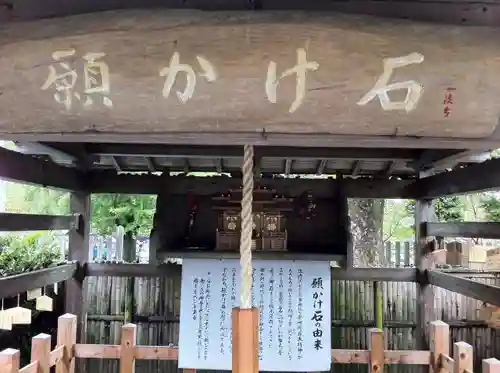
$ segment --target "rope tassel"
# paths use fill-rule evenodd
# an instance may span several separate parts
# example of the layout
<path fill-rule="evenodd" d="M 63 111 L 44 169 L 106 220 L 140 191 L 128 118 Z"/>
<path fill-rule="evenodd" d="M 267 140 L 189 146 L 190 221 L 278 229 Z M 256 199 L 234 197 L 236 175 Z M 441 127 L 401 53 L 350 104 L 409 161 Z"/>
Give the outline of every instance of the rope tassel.
<path fill-rule="evenodd" d="M 244 145 L 244 156 L 242 170 L 243 179 L 242 196 L 241 222 L 240 253 L 241 284 L 240 295 L 240 306 L 243 310 L 252 308 L 252 299 L 251 295 L 252 285 L 252 237 L 253 217 L 252 212 L 254 183 L 253 174 L 254 163 L 253 165 L 254 151 L 253 145 Z"/>

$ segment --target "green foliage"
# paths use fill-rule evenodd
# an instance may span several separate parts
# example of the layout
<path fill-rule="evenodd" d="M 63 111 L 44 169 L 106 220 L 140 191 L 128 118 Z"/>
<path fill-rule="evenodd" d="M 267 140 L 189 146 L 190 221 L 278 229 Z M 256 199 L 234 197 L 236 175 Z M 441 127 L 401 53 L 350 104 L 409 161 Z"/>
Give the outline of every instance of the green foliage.
<path fill-rule="evenodd" d="M 153 216 L 155 212 L 156 196 L 105 194 L 92 196 L 92 215 L 91 222 L 93 231 L 103 235 L 108 235 L 112 233 L 117 225 L 123 226 L 126 233 L 130 233 L 134 236 L 141 235 L 149 235 L 152 225 Z"/>
<path fill-rule="evenodd" d="M 6 211 L 10 212 L 19 213 L 44 214 L 53 215 L 68 214 L 70 210 L 69 205 L 69 193 L 57 190 L 22 184 L 9 182 L 6 186 Z"/>
<path fill-rule="evenodd" d="M 493 194 L 484 194 L 480 201 L 480 207 L 484 210 L 486 217 L 488 221 L 496 222 L 500 222 L 500 199 Z"/>
<path fill-rule="evenodd" d="M 466 206 L 464 202 L 461 197 L 457 196 L 451 196 L 447 197 L 443 197 L 436 199 L 435 204 L 435 210 L 437 218 L 439 222 L 462 221 L 464 220 L 464 215 Z M 415 200 L 407 200 L 405 206 L 405 210 L 407 215 L 413 217 L 415 213 Z"/>
<path fill-rule="evenodd" d="M 117 225 L 122 225 L 127 233 L 134 235 L 149 235 L 152 225 L 152 219 L 155 211 L 156 197 L 147 195 L 98 194 L 92 196 L 92 210 L 91 223 L 93 232 L 105 235 L 110 234 L 115 231 Z M 46 214 L 53 215 L 68 214 L 70 210 L 69 205 L 69 193 L 40 187 L 14 183 L 7 183 L 7 202 L 6 211 L 18 213 Z"/>
<path fill-rule="evenodd" d="M 57 244 L 57 240 L 50 233 L 43 232 L 26 235 L 10 235 L 0 236 L 0 276 L 7 276 L 36 270 L 46 268 L 56 263 L 61 261 L 60 250 Z"/>
<path fill-rule="evenodd" d="M 465 206 L 463 202 L 459 196 L 450 196 L 448 197 L 442 197 L 437 199 L 435 205 L 436 214 L 439 222 L 464 221 L 464 214 Z"/>
<path fill-rule="evenodd" d="M 413 239 L 413 222 L 414 224 L 413 215 L 408 210 L 407 202 L 402 200 L 395 200 L 391 199 L 386 201 L 384 209 L 383 241 L 404 241 Z"/>

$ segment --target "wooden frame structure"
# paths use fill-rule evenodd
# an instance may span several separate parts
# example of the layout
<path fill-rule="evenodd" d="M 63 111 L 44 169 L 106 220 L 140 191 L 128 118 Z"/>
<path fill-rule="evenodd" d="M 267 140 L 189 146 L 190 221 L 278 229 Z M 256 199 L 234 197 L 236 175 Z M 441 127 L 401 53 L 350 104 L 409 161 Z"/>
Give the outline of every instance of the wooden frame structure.
<path fill-rule="evenodd" d="M 176 176 L 168 172 L 158 175 L 152 172 L 145 175 L 123 174 L 119 170 L 83 168 L 58 164 L 46 157 L 38 155 L 34 156 L 0 149 L 0 159 L 5 166 L 0 169 L 0 177 L 10 180 L 41 185 L 71 191 L 71 216 L 45 216 L 0 214 L 0 229 L 17 231 L 28 230 L 69 229 L 69 263 L 61 266 L 16 276 L 0 278 L 0 298 L 12 296 L 22 291 L 45 286 L 55 282 L 66 281 L 66 312 L 76 315 L 80 323 L 77 328 L 79 341 L 83 340 L 85 312 L 83 302 L 83 284 L 86 276 L 158 276 L 179 268 L 166 264 L 99 264 L 89 263 L 88 253 L 90 202 L 90 193 L 156 193 L 167 188 L 174 193 L 190 190 L 202 194 L 211 194 L 239 184 L 240 180 L 236 171 L 232 177 L 219 176 L 199 178 L 182 175 Z M 332 268 L 332 279 L 415 282 L 419 284 L 419 303 L 417 322 L 417 331 L 419 336 L 418 351 L 415 359 L 394 352 L 378 353 L 379 363 L 404 362 L 418 362 L 424 364 L 429 360 L 428 347 L 434 343 L 427 327 L 437 317 L 430 312 L 433 299 L 431 284 L 495 305 L 500 305 L 500 288 L 480 283 L 435 269 L 433 265 L 432 253 L 436 246 L 436 238 L 449 236 L 500 237 L 500 223 L 481 223 L 439 224 L 434 222 L 432 199 L 440 195 L 469 192 L 494 188 L 500 186 L 494 170 L 500 169 L 500 160 L 490 160 L 479 164 L 467 163 L 452 170 L 423 178 L 410 177 L 406 179 L 374 176 L 357 179 L 348 176 L 325 179 L 278 178 L 268 177 L 264 169 L 257 173 L 256 183 L 272 186 L 286 186 L 291 193 L 299 194 L 306 190 L 313 190 L 317 195 L 329 196 L 335 188 L 340 188 L 350 197 L 386 198 L 390 197 L 411 198 L 417 199 L 416 211 L 417 245 L 415 261 L 417 268 L 381 269 L 348 268 L 351 262 L 348 257 L 341 268 Z M 135 350 L 135 358 L 175 358 L 175 349 L 141 347 Z M 369 362 L 370 352 L 333 351 L 333 362 Z M 262 152 L 282 151 L 285 160 L 296 156 L 317 155 L 314 149 L 281 148 L 277 149 L 262 148 Z M 77 357 L 87 357 L 86 349 L 99 352 L 101 348 L 76 344 L 74 350 Z M 56 361 L 62 350 L 59 348 L 52 352 L 52 358 L 40 357 L 45 370 L 48 363 Z M 117 357 L 122 349 L 118 347 L 109 347 L 104 349 L 103 357 Z M 45 347 L 46 337 L 40 337 L 33 343 L 40 344 L 41 354 L 48 355 Z M 262 258 L 302 259 L 298 256 L 273 254 Z M 16 362 L 16 353 L 9 351 L 1 356 L 3 360 Z M 134 326 L 127 326 L 125 335 L 133 335 Z M 19 370 L 25 373 L 35 368 L 29 366 Z M 209 253 L 203 257 L 216 257 L 221 254 Z M 491 177 L 477 177 L 485 173 Z M 132 362 L 125 360 L 124 365 Z M 288 173 L 294 173 L 289 167 Z M 452 361 L 444 357 L 443 361 Z M 287 159 L 286 154 L 293 154 Z M 372 366 L 372 371 L 379 371 Z M 453 370 L 458 373 L 464 370 Z"/>

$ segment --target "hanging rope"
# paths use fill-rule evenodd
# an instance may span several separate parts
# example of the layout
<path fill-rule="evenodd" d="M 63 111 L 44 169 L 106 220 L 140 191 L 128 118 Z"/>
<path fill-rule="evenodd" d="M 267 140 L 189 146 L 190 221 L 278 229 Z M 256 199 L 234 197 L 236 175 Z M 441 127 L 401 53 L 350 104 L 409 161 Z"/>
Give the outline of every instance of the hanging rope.
<path fill-rule="evenodd" d="M 240 253 L 241 284 L 240 295 L 240 306 L 243 310 L 252 308 L 252 299 L 251 295 L 252 283 L 252 234 L 253 220 L 252 211 L 254 183 L 253 174 L 253 160 L 254 152 L 253 145 L 244 145 L 244 156 L 242 169 L 243 179 L 241 222 Z"/>

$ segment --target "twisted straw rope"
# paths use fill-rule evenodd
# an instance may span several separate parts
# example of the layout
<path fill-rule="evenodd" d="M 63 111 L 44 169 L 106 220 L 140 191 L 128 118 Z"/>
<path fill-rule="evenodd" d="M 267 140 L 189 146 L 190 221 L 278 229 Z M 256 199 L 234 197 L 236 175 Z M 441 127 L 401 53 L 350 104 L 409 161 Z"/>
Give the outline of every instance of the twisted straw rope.
<path fill-rule="evenodd" d="M 241 280 L 240 299 L 240 306 L 243 310 L 252 308 L 251 290 L 252 288 L 252 232 L 253 222 L 252 211 L 254 183 L 253 174 L 253 160 L 254 152 L 253 145 L 244 145 L 244 156 L 242 169 L 243 179 L 241 220 L 240 255 Z"/>

